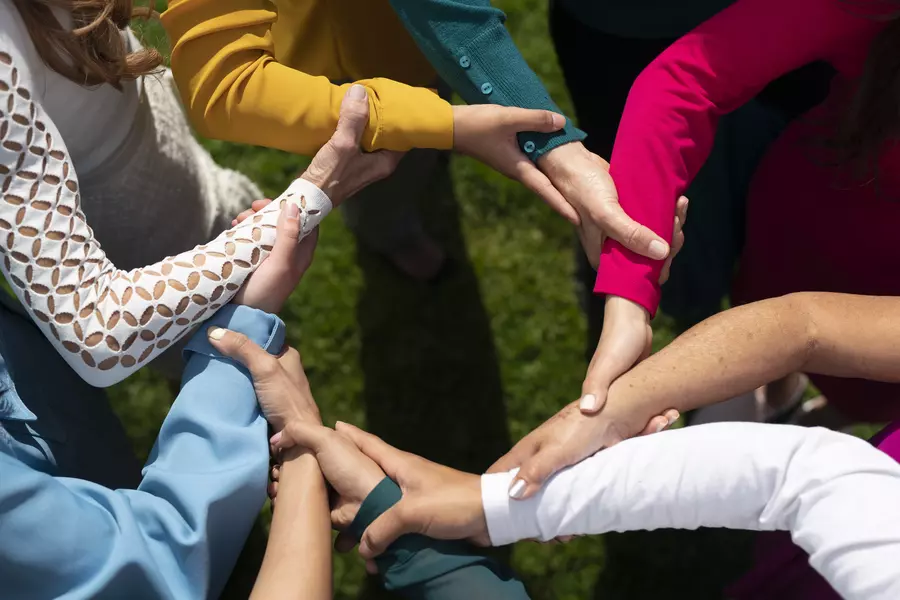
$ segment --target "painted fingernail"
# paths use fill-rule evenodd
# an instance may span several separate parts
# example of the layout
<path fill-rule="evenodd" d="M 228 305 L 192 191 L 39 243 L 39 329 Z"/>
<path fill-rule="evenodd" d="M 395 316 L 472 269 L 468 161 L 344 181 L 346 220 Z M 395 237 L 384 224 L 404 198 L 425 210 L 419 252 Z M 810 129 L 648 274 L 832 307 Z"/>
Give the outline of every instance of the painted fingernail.
<path fill-rule="evenodd" d="M 521 498 L 523 495 L 528 484 L 523 480 L 517 479 L 509 490 L 509 494 L 510 498 L 517 499 Z"/>
<path fill-rule="evenodd" d="M 348 94 L 348 98 L 354 100 L 361 100 L 366 98 L 367 94 L 365 89 L 363 85 L 354 84 L 350 89 Z"/>
<path fill-rule="evenodd" d="M 580 410 L 584 411 L 588 411 L 592 412 L 597 410 L 598 406 L 598 401 L 595 395 L 591 394 L 587 394 L 582 397 L 580 404 Z"/>
<path fill-rule="evenodd" d="M 672 425 L 673 424 L 678 420 L 680 415 L 677 413 L 668 418 L 668 425 Z"/>
<path fill-rule="evenodd" d="M 210 327 L 207 332 L 209 338 L 216 340 L 220 340 L 225 336 L 226 330 L 222 328 L 216 327 Z"/>
<path fill-rule="evenodd" d="M 667 422 L 660 422 L 656 429 L 657 433 L 661 432 L 670 424 Z"/>
<path fill-rule="evenodd" d="M 300 211 L 298 206 L 293 203 L 289 203 L 287 207 L 287 217 L 291 219 L 299 219 Z"/>
<path fill-rule="evenodd" d="M 662 242 L 658 240 L 652 240 L 649 245 L 649 251 L 651 258 L 658 259 L 662 259 L 666 257 L 668 252 L 666 245 Z"/>

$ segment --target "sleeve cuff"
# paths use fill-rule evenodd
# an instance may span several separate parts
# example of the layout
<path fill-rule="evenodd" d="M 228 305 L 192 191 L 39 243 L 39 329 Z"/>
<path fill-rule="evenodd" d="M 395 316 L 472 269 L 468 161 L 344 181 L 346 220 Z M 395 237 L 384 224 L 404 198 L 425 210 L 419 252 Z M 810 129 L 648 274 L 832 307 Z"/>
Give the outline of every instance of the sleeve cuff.
<path fill-rule="evenodd" d="M 628 250 L 613 240 L 607 240 L 599 261 L 598 272 L 594 289 L 594 294 L 612 295 L 625 298 L 641 305 L 647 310 L 652 318 L 656 315 L 660 299 L 660 287 L 658 283 L 663 261 L 657 261 L 646 258 Z"/>
<path fill-rule="evenodd" d="M 433 90 L 410 86 L 382 78 L 378 78 L 359 82 L 367 87 L 375 107 L 377 124 L 370 143 L 364 149 L 371 151 L 382 149 L 401 151 L 408 151 L 414 148 L 425 148 L 443 150 L 453 149 L 453 118 L 452 107 Z"/>
<path fill-rule="evenodd" d="M 467 99 L 471 103 L 488 103 L 532 109 L 541 109 L 563 114 L 550 96 L 542 82 L 519 54 L 504 25 L 500 22 L 490 27 L 464 47 L 459 49 L 456 58 L 465 68 L 472 88 Z M 553 133 L 523 132 L 517 135 L 520 148 L 533 161 L 553 149 L 566 143 L 586 139 L 586 134 L 574 126 L 572 120 L 566 116 L 566 126 L 561 130 Z"/>
<path fill-rule="evenodd" d="M 214 316 L 204 323 L 191 339 L 185 348 L 184 355 L 187 360 L 189 353 L 194 353 L 211 357 L 229 360 L 216 350 L 208 341 L 207 330 L 211 327 L 219 327 L 244 334 L 252 341 L 271 354 L 276 354 L 281 351 L 285 340 L 285 325 L 279 317 L 251 307 L 241 305 L 229 304 L 220 309 Z"/>
<path fill-rule="evenodd" d="M 509 487 L 518 472 L 518 468 L 508 472 L 482 475 L 481 480 L 482 503 L 491 544 L 495 546 L 507 545 L 523 539 L 535 538 L 539 536 L 539 532 L 526 532 L 528 521 L 523 519 L 513 519 L 513 503 L 526 504 L 532 500 L 519 501 L 510 499 L 509 494 Z"/>

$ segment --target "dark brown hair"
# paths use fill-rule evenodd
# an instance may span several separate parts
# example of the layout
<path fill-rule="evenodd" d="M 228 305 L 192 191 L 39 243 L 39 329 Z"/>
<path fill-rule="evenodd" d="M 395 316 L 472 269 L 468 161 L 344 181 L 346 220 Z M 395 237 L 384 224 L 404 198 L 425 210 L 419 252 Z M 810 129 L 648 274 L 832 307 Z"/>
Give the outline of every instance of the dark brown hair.
<path fill-rule="evenodd" d="M 121 32 L 128 26 L 132 17 L 148 18 L 156 15 L 152 9 L 144 7 L 134 8 L 132 0 L 13 0 L 43 61 L 52 69 L 75 83 L 88 86 L 106 84 L 118 87 L 122 81 L 132 80 L 157 70 L 163 62 L 162 56 L 155 49 L 143 49 L 130 53 Z M 55 6 L 72 14 L 73 29 L 62 27 L 52 10 Z"/>

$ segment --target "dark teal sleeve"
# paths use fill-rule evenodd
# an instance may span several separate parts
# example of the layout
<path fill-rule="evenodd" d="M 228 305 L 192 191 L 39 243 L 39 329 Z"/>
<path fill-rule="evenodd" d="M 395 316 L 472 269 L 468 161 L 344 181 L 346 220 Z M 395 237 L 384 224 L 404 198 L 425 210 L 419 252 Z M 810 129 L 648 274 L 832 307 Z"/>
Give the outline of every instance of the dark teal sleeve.
<path fill-rule="evenodd" d="M 489 558 L 471 553 L 468 545 L 462 542 L 433 540 L 424 536 L 410 534 L 401 537 L 376 559 L 379 572 L 386 589 L 395 591 L 409 600 L 472 600 L 486 598 L 498 600 L 519 600 L 528 598 L 525 588 L 510 571 Z M 384 478 L 363 502 L 348 532 L 360 540 L 364 531 L 375 519 L 400 500 L 402 496 L 400 488 L 390 478 Z"/>
<path fill-rule="evenodd" d="M 491 103 L 500 105 L 562 112 L 550 97 L 543 84 L 524 60 L 504 25 L 505 13 L 491 6 L 490 0 L 391 0 L 392 6 L 422 51 L 442 78 L 469 104 Z M 524 131 L 518 135 L 520 147 L 533 161 L 555 147 L 569 142 L 582 140 L 587 136 L 567 119 L 565 129 L 551 134 Z"/>

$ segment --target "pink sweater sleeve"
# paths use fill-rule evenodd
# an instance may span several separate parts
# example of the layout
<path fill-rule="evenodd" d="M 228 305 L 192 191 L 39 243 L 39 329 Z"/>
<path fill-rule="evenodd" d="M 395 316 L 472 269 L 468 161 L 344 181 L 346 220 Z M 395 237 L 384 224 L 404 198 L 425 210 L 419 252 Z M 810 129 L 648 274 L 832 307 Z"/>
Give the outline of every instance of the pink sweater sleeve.
<path fill-rule="evenodd" d="M 631 89 L 621 121 L 611 159 L 611 171 L 625 212 L 667 240 L 671 241 L 676 199 L 684 192 L 705 161 L 713 144 L 718 117 L 749 101 L 771 81 L 796 68 L 821 59 L 833 62 L 864 56 L 870 40 L 885 24 L 854 11 L 854 5 L 836 0 L 740 0 L 673 44 L 641 73 Z M 644 306 L 653 315 L 658 307 L 660 292 L 658 280 L 664 262 L 643 258 L 610 239 L 604 246 L 600 260 L 595 292 L 628 298 Z"/>

